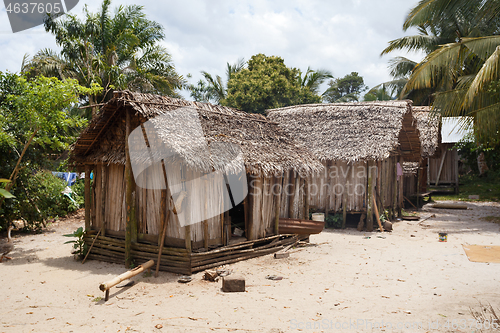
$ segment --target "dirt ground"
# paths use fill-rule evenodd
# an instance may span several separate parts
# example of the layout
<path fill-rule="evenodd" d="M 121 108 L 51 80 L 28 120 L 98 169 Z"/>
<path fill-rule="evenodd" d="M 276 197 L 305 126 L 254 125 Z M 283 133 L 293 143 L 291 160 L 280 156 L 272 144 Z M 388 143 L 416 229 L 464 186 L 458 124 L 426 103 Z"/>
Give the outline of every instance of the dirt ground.
<path fill-rule="evenodd" d="M 105 302 L 99 284 L 126 271 L 124 266 L 96 261 L 77 262 L 71 254 L 71 244 L 62 244 L 69 239 L 62 234 L 70 233 L 83 224 L 81 215 L 52 224 L 45 233 L 34 235 L 15 235 L 15 249 L 11 254 L 13 259 L 0 264 L 0 332 L 286 332 L 331 332 L 342 331 L 427 332 L 473 332 L 482 326 L 473 320 L 470 309 L 480 309 L 479 302 L 490 303 L 496 309 L 500 308 L 500 264 L 469 262 L 461 244 L 500 245 L 500 226 L 480 218 L 490 216 L 500 216 L 500 203 L 467 203 L 469 210 L 441 210 L 425 207 L 420 216 L 424 218 L 432 214 L 437 215 L 425 221 L 402 221 L 395 224 L 393 233 L 359 232 L 354 229 L 327 231 L 311 236 L 310 246 L 291 249 L 289 258 L 276 260 L 270 255 L 226 266 L 246 278 L 246 293 L 225 293 L 221 291 L 221 282 L 202 281 L 202 273 L 193 274 L 193 281 L 187 284 L 177 283 L 178 275 L 162 272 L 158 278 L 140 275 L 132 279 L 136 282 L 132 287 L 112 289 L 109 301 Z M 438 242 L 439 231 L 448 231 L 448 242 Z M 266 275 L 282 276 L 282 280 L 267 280 Z"/>

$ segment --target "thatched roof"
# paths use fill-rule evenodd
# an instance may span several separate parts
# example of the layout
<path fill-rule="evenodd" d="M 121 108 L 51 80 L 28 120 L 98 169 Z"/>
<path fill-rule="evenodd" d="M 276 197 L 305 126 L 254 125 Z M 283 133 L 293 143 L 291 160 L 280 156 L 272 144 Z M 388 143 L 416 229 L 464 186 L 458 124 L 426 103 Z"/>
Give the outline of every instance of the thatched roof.
<path fill-rule="evenodd" d="M 432 157 L 436 151 L 439 143 L 439 128 L 440 118 L 438 114 L 431 114 L 430 107 L 426 106 L 414 106 L 413 109 L 414 116 L 417 120 L 417 127 L 419 131 L 420 138 L 421 144 L 421 154 L 423 158 Z"/>
<path fill-rule="evenodd" d="M 365 160 L 382 160 L 387 158 L 392 154 L 401 154 L 405 160 L 420 160 L 420 145 L 418 131 L 411 110 L 411 101 L 388 101 L 300 105 L 270 110 L 267 111 L 269 119 L 276 122 L 302 145 L 322 161 L 331 160 L 338 160 L 350 163 Z"/>
<path fill-rule="evenodd" d="M 245 113 L 228 107 L 188 101 L 155 95 L 123 91 L 114 93 L 114 98 L 103 106 L 97 117 L 93 119 L 74 145 L 71 154 L 71 160 L 75 165 L 104 163 L 109 164 L 125 164 L 125 119 L 127 110 L 131 110 L 131 129 L 146 125 L 154 129 L 163 145 L 180 157 L 189 165 L 206 172 L 223 169 L 234 162 L 234 168 L 242 159 L 248 172 L 253 174 L 278 175 L 291 169 L 305 174 L 321 171 L 322 166 L 306 149 L 302 148 L 273 122 L 271 122 L 261 115 Z M 201 127 L 204 139 L 192 134 Z"/>

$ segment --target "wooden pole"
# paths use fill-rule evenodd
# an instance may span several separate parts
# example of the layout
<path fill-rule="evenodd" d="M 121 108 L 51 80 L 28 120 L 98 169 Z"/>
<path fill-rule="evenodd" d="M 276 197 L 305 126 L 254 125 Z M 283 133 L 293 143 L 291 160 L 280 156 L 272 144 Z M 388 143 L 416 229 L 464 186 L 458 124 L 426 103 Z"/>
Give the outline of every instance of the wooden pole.
<path fill-rule="evenodd" d="M 383 228 L 380 220 L 379 213 L 377 206 L 376 199 L 375 201 L 375 196 L 371 196 L 373 197 L 373 201 L 375 213 L 376 218 L 380 231 L 383 232 Z"/>
<path fill-rule="evenodd" d="M 128 140 L 131 129 L 130 122 L 130 111 L 128 108 L 126 111 L 126 124 L 125 147 L 126 162 L 125 167 L 126 193 L 125 199 L 127 212 L 126 217 L 125 247 L 125 267 L 130 268 L 133 262 L 131 251 L 131 246 L 133 239 L 133 226 L 135 218 L 135 211 L 133 201 L 133 186 L 132 174 L 129 150 Z"/>
<path fill-rule="evenodd" d="M 90 230 L 91 226 L 91 195 L 90 180 L 90 176 L 91 170 L 90 165 L 85 165 L 85 182 L 84 180 L 85 188 L 85 229 L 86 231 Z"/>
<path fill-rule="evenodd" d="M 191 235 L 191 227 L 190 225 L 186 225 L 185 228 L 185 245 L 186 249 L 188 252 L 192 252 Z"/>
<path fill-rule="evenodd" d="M 416 193 L 416 206 L 417 212 L 419 209 L 419 203 L 420 185 L 420 173 L 421 169 L 420 168 L 420 163 L 419 166 L 417 168 L 417 172 Z"/>
<path fill-rule="evenodd" d="M 294 218 L 294 210 L 295 192 L 296 188 L 295 187 L 295 179 L 299 176 L 296 176 L 294 170 L 290 171 L 290 184 L 292 184 L 292 191 L 289 193 L 287 194 L 289 195 L 288 200 L 289 198 L 288 217 L 290 218 Z"/>
<path fill-rule="evenodd" d="M 366 228 L 368 232 L 374 231 L 373 230 L 373 197 L 373 191 L 372 176 L 370 170 L 370 163 L 368 160 L 366 164 L 367 166 L 368 171 L 367 180 L 368 184 L 367 185 L 367 215 Z"/>
<path fill-rule="evenodd" d="M 282 176 L 278 176 L 280 177 L 276 177 L 277 181 L 277 184 L 280 185 L 279 188 L 279 192 L 275 194 L 275 218 L 274 231 L 276 235 L 279 235 L 279 220 L 280 216 L 281 200 L 281 194 L 283 193 L 282 186 Z"/>
<path fill-rule="evenodd" d="M 398 180 L 397 169 L 397 159 L 395 156 L 393 159 L 394 168 L 393 166 L 393 183 L 394 181 L 393 188 L 393 200 L 392 204 L 393 214 L 392 214 L 394 219 L 396 217 L 397 207 L 398 195 L 397 197 L 398 187 L 398 183 L 397 178 Z"/>
<path fill-rule="evenodd" d="M 348 192 L 349 181 L 347 181 L 347 177 L 344 186 L 344 188 L 342 192 L 342 208 L 343 216 L 342 225 L 342 229 L 345 229 L 346 227 L 347 213 L 347 206 Z"/>
<path fill-rule="evenodd" d="M 310 201 L 309 194 L 309 178 L 310 177 L 306 176 L 304 186 L 304 192 L 305 208 L 304 220 L 309 220 Z"/>
<path fill-rule="evenodd" d="M 106 292 L 106 296 L 109 296 L 109 292 L 108 292 L 110 288 L 127 279 L 129 279 L 141 273 L 147 269 L 149 269 L 154 265 L 154 261 L 153 260 L 149 260 L 149 261 L 141 265 L 140 265 L 133 269 L 120 275 L 109 281 L 100 284 L 99 289 Z M 108 297 L 106 297 L 105 301 L 107 301 Z"/>
<path fill-rule="evenodd" d="M 170 210 L 168 210 L 166 216 L 165 220 L 163 222 L 163 227 L 161 231 L 161 240 L 160 240 L 158 256 L 157 261 L 157 265 L 155 273 L 155 277 L 158 277 L 161 260 L 161 256 L 162 256 L 165 239 L 167 226 L 168 224 L 168 220 L 170 216 Z"/>
<path fill-rule="evenodd" d="M 107 172 L 105 164 L 102 164 L 101 167 L 101 217 L 102 225 L 101 229 L 102 231 L 102 235 L 105 236 L 106 235 L 105 231 L 107 226 L 106 219 L 107 196 L 107 189 L 108 185 L 106 179 L 107 181 Z"/>
<path fill-rule="evenodd" d="M 326 199 L 325 206 L 325 222 L 327 221 L 330 208 L 330 188 L 331 180 L 329 177 L 329 170 L 330 164 L 328 160 L 326 163 L 326 176 L 325 178 L 328 183 L 328 187 L 327 185 L 326 190 L 327 191 L 325 194 Z"/>

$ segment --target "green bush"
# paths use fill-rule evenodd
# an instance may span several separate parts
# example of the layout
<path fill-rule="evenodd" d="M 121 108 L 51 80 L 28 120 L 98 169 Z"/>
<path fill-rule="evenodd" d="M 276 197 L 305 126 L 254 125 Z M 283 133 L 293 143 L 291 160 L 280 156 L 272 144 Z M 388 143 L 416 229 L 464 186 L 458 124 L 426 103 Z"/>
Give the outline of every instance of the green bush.
<path fill-rule="evenodd" d="M 7 221 L 22 219 L 27 222 L 26 230 L 37 230 L 41 229 L 43 222 L 65 216 L 70 213 L 78 209 L 78 201 L 83 199 L 83 194 L 79 196 L 80 188 L 84 186 L 79 184 L 76 187 L 77 194 L 73 196 L 77 204 L 73 203 L 62 191 L 66 188 L 66 182 L 53 175 L 48 171 L 40 171 L 33 174 L 25 172 L 20 175 L 13 193 L 16 197 L 16 199 L 6 200 L 2 208 L 2 218 L 0 225 L 6 225 Z"/>
<path fill-rule="evenodd" d="M 326 228 L 331 228 L 340 229 L 342 226 L 343 219 L 343 215 L 341 214 L 335 214 L 333 215 L 329 214 L 325 222 Z"/>

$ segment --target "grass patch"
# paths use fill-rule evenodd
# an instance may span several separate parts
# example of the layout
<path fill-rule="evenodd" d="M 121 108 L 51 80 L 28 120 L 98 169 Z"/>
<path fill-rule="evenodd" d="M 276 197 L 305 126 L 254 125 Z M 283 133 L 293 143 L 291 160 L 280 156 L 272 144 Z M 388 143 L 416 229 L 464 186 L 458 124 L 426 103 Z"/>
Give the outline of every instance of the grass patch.
<path fill-rule="evenodd" d="M 432 195 L 433 200 L 479 201 L 489 201 L 500 202 L 500 173 L 491 172 L 485 177 L 479 177 L 476 175 L 467 175 L 461 176 L 459 181 L 461 185 L 460 185 L 458 194 L 441 194 Z M 469 195 L 479 195 L 480 199 L 477 200 L 469 199 Z"/>
<path fill-rule="evenodd" d="M 500 217 L 498 216 L 488 216 L 480 218 L 482 220 L 493 223 L 500 224 Z"/>

